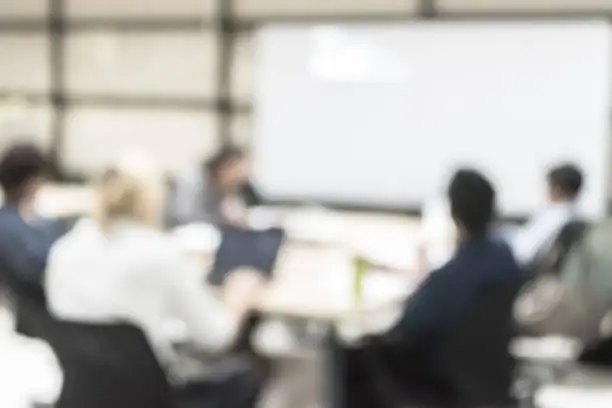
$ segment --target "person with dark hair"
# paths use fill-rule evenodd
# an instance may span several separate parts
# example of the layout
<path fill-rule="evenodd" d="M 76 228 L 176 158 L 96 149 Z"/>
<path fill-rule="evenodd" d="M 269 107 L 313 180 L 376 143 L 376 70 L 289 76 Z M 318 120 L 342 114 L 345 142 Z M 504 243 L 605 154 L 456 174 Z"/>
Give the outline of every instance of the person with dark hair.
<path fill-rule="evenodd" d="M 578 217 L 576 206 L 583 184 L 583 173 L 576 165 L 567 163 L 557 166 L 550 170 L 547 175 L 548 198 L 549 204 L 544 210 L 534 216 L 524 227 L 520 228 L 511 240 L 511 244 L 515 255 L 520 264 L 527 266 L 534 264 L 544 254 L 548 251 L 564 227 L 571 221 Z"/>
<path fill-rule="evenodd" d="M 427 404 L 449 403 L 454 407 L 466 402 L 458 395 L 471 390 L 457 389 L 456 377 L 449 373 L 451 369 L 446 350 L 456 328 L 478 305 L 483 295 L 496 288 L 519 287 L 522 281 L 521 273 L 509 246 L 492 233 L 495 205 L 495 191 L 490 182 L 480 173 L 471 169 L 461 169 L 454 174 L 447 191 L 453 220 L 457 228 L 458 240 L 456 252 L 448 262 L 432 271 L 405 303 L 402 314 L 393 328 L 380 339 L 361 348 L 349 350 L 347 356 L 347 368 L 349 379 L 349 407 L 390 406 L 410 405 L 414 403 Z M 508 397 L 512 367 L 498 367 L 498 362 L 478 361 L 474 356 L 474 367 L 463 367 L 470 375 L 488 378 L 502 390 L 500 399 Z M 483 355 L 501 355 L 511 361 L 508 349 L 511 335 L 487 332 L 488 327 L 482 327 L 482 333 L 473 335 L 482 336 L 485 332 L 493 338 L 483 351 Z M 397 387 L 407 399 L 398 394 L 393 397 L 394 402 L 389 404 L 388 399 L 393 393 L 379 379 L 371 378 L 368 371 L 373 361 L 389 378 L 397 381 Z M 507 301 L 506 310 L 491 310 L 495 315 L 511 317 L 513 302 Z M 461 358 L 449 357 L 456 363 Z M 387 403 L 382 402 L 387 397 Z"/>
<path fill-rule="evenodd" d="M 502 241 L 491 236 L 491 228 L 493 223 L 495 207 L 495 191 L 490 182 L 479 172 L 469 169 L 461 169 L 454 174 L 448 189 L 448 195 L 452 217 L 457 229 L 458 244 L 456 252 L 449 262 L 433 271 L 407 304 L 403 316 L 395 329 L 408 334 L 424 334 L 439 333 L 452 326 L 470 306 L 475 297 L 485 285 L 493 283 L 519 279 L 520 274 L 509 247 Z"/>
<path fill-rule="evenodd" d="M 0 159 L 0 182 L 4 195 L 4 203 L 0 210 L 0 265 L 11 274 L 29 284 L 40 285 L 42 276 L 50 249 L 55 240 L 59 237 L 60 228 L 54 221 L 42 218 L 37 213 L 35 207 L 35 199 L 49 169 L 49 160 L 35 145 L 21 144 L 9 148 Z"/>
<path fill-rule="evenodd" d="M 249 182 L 246 161 L 246 156 L 243 151 L 235 147 L 228 146 L 223 148 L 202 165 L 177 178 L 171 195 L 169 215 L 172 224 L 179 225 L 201 222 L 210 223 L 214 225 L 229 224 L 243 224 L 245 216 L 244 209 L 247 205 L 258 205 L 259 197 Z"/>

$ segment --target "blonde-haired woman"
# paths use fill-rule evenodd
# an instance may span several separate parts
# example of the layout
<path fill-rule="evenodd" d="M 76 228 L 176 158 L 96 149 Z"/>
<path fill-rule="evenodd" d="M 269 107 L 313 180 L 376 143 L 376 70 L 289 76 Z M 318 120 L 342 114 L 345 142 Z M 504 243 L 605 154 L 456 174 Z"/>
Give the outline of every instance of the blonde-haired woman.
<path fill-rule="evenodd" d="M 255 274 L 236 271 L 226 285 L 220 300 L 204 286 L 194 266 L 157 226 L 161 221 L 162 177 L 144 162 L 137 159 L 122 163 L 106 173 L 99 184 L 99 207 L 95 218 L 82 220 L 52 247 L 45 274 L 48 303 L 51 312 L 59 319 L 82 322 L 107 323 L 128 321 L 140 327 L 147 336 L 162 365 L 172 372 L 175 359 L 171 343 L 164 328 L 170 319 L 179 319 L 184 323 L 193 342 L 210 351 L 221 351 L 231 346 L 238 334 L 241 323 L 253 305 L 261 287 L 261 281 Z M 223 395 L 257 393 L 250 378 L 249 386 L 238 382 L 223 385 Z M 204 397 L 207 407 L 225 406 L 224 397 L 217 394 Z M 246 402 L 235 407 L 251 406 L 251 402 Z M 211 404 L 211 397 L 220 405 Z M 214 387 L 206 392 L 215 392 Z"/>

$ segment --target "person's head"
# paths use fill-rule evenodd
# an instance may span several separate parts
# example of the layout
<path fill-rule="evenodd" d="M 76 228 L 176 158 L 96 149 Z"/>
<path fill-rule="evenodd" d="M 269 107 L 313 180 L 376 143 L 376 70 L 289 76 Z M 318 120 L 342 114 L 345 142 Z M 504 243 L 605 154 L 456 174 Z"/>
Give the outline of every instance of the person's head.
<path fill-rule="evenodd" d="M 105 172 L 99 184 L 99 191 L 100 199 L 98 212 L 99 220 L 102 226 L 107 226 L 114 221 L 125 219 L 152 226 L 159 226 L 162 221 L 164 184 L 163 183 L 163 175 L 147 162 L 143 160 L 136 160 L 133 158 L 122 161 Z"/>
<path fill-rule="evenodd" d="M 235 147 L 224 147 L 211 158 L 206 163 L 207 170 L 212 178 L 215 184 L 224 189 L 231 189 L 244 183 L 248 180 L 248 174 L 246 162 L 246 156 L 243 151 Z"/>
<path fill-rule="evenodd" d="M 448 193 L 451 210 L 451 214 L 459 232 L 459 240 L 465 241 L 486 236 L 488 232 L 494 217 L 495 205 L 495 191 L 491 183 L 486 177 L 476 170 L 466 168 L 458 170 L 452 178 L 448 189 Z"/>
<path fill-rule="evenodd" d="M 572 164 L 564 164 L 553 168 L 548 172 L 547 179 L 549 200 L 554 203 L 561 202 L 568 202 L 575 201 L 578 197 L 581 191 L 583 183 L 583 176 L 581 170 L 576 166 Z"/>
<path fill-rule="evenodd" d="M 19 144 L 11 147 L 4 153 L 0 159 L 0 185 L 4 192 L 6 202 L 22 205 L 34 199 L 38 190 L 42 186 L 50 166 L 50 161 L 46 155 L 33 144 Z"/>

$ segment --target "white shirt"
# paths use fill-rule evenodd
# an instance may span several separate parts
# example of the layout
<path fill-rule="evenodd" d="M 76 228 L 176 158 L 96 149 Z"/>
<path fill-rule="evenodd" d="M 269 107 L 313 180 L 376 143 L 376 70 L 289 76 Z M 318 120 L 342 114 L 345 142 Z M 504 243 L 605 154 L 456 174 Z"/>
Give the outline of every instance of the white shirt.
<path fill-rule="evenodd" d="M 118 222 L 106 232 L 102 232 L 93 221 L 83 220 L 70 232 L 54 244 L 49 257 L 45 277 L 48 302 L 51 312 L 59 318 L 75 321 L 108 323 L 127 321 L 139 326 L 146 334 L 161 362 L 165 365 L 171 364 L 174 357 L 170 341 L 164 329 L 172 319 L 179 319 L 185 323 L 189 336 L 198 345 L 214 352 L 229 346 L 237 335 L 238 327 L 237 322 L 206 287 L 196 269 L 166 235 L 159 231 L 130 221 Z"/>
<path fill-rule="evenodd" d="M 519 229 L 510 241 L 513 251 L 518 262 L 523 265 L 528 264 L 534 260 L 540 251 L 547 249 L 554 241 L 565 225 L 572 219 L 575 214 L 575 207 L 573 203 L 566 202 L 554 204 L 533 217 L 525 226 Z"/>
<path fill-rule="evenodd" d="M 449 261 L 453 254 L 456 248 L 457 234 L 457 230 L 451 215 L 450 204 L 447 199 L 440 197 L 435 197 L 425 203 L 422 209 L 421 226 L 421 238 L 427 260 L 429 269 L 437 269 Z"/>

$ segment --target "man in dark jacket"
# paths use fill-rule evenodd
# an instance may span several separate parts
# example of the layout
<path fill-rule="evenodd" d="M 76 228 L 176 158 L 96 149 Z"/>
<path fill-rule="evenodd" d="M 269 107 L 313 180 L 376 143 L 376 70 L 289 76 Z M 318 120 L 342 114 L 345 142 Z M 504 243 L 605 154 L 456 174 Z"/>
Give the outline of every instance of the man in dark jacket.
<path fill-rule="evenodd" d="M 458 231 L 458 249 L 450 261 L 432 272 L 406 303 L 401 317 L 396 325 L 385 337 L 398 341 L 401 347 L 389 350 L 367 348 L 349 351 L 348 359 L 349 379 L 349 400 L 357 403 L 349 406 L 385 406 L 381 401 L 368 399 L 373 397 L 362 393 L 369 385 L 354 386 L 361 381 L 365 381 L 367 368 L 361 364 L 364 356 L 369 356 L 366 360 L 373 358 L 392 372 L 399 387 L 413 395 L 423 391 L 424 395 L 419 402 L 428 403 L 427 397 L 432 396 L 436 398 L 452 389 L 445 372 L 445 363 L 441 357 L 454 330 L 478 303 L 486 290 L 507 285 L 518 285 L 522 279 L 520 270 L 508 245 L 504 242 L 492 237 L 490 230 L 494 216 L 495 192 L 489 181 L 477 171 L 465 169 L 457 172 L 452 179 L 448 192 L 452 216 Z M 508 302 L 507 316 L 511 316 L 512 303 Z M 508 347 L 501 343 L 498 347 Z M 391 394 L 384 391 L 378 394 Z"/>

